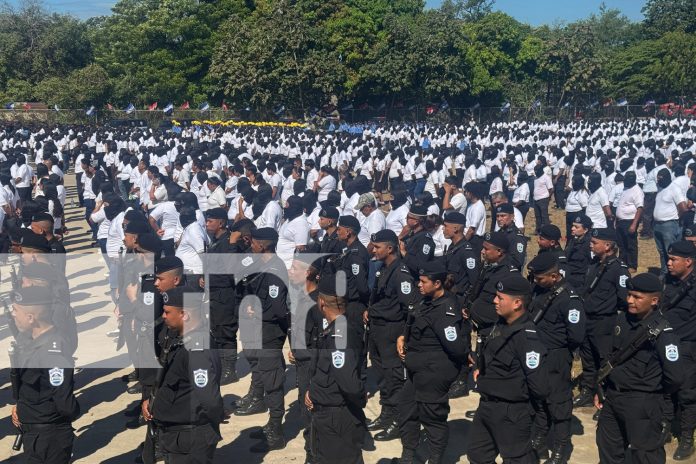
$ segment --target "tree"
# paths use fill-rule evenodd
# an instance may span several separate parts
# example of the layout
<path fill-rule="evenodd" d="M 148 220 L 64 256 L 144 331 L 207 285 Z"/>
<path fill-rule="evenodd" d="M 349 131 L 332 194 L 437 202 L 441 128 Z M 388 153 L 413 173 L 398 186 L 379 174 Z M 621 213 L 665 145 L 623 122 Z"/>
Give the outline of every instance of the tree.
<path fill-rule="evenodd" d="M 645 17 L 644 26 L 648 34 L 653 38 L 660 37 L 665 34 L 672 31 L 681 31 L 689 33 L 696 33 L 696 6 L 693 0 L 648 0 L 642 10 Z"/>
<path fill-rule="evenodd" d="M 440 8 L 442 13 L 448 16 L 465 20 L 465 21 L 474 22 L 479 21 L 487 15 L 491 13 L 495 0 L 444 0 Z"/>

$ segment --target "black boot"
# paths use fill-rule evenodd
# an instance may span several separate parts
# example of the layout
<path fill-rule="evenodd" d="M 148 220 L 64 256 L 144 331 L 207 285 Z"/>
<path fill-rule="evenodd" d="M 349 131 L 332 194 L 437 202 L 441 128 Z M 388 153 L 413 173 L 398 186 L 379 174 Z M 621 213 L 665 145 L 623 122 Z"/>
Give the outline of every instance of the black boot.
<path fill-rule="evenodd" d="M 388 423 L 385 428 L 374 436 L 374 441 L 387 441 L 394 440 L 400 438 L 400 433 L 398 425 L 396 419 L 391 419 Z"/>
<path fill-rule="evenodd" d="M 448 393 L 448 398 L 452 399 L 469 396 L 469 390 L 468 383 L 466 379 L 462 380 L 457 379 L 451 386 Z"/>
<path fill-rule="evenodd" d="M 589 388 L 582 388 L 580 392 L 573 400 L 573 408 L 593 406 L 594 402 L 594 396 L 592 392 Z"/>
<path fill-rule="evenodd" d="M 686 432 L 682 431 L 679 440 L 678 446 L 672 458 L 677 461 L 683 461 L 688 459 L 694 452 L 694 448 L 693 431 Z"/>
<path fill-rule="evenodd" d="M 380 430 L 387 426 L 389 421 L 388 420 L 386 412 L 389 407 L 383 406 L 379 416 L 375 420 L 368 422 L 367 427 L 367 431 L 373 431 Z"/>
<path fill-rule="evenodd" d="M 220 383 L 221 386 L 227 385 L 238 382 L 239 378 L 236 372 L 237 355 L 232 356 L 230 355 L 221 359 L 221 363 L 222 373 Z"/>
<path fill-rule="evenodd" d="M 266 428 L 265 440 L 251 447 L 250 451 L 254 453 L 266 453 L 273 450 L 285 449 L 286 444 L 286 440 L 283 433 L 282 426 L 282 418 L 272 418 L 269 422 L 267 430 Z"/>
<path fill-rule="evenodd" d="M 565 444 L 556 444 L 553 449 L 550 458 L 543 463 L 545 464 L 568 464 L 567 447 Z"/>
<path fill-rule="evenodd" d="M 231 407 L 234 409 L 238 409 L 246 406 L 254 397 L 254 396 L 258 396 L 260 395 L 255 395 L 253 391 L 252 386 L 250 386 L 248 393 L 244 396 L 238 399 L 232 403 Z M 262 391 L 261 394 L 262 396 Z"/>
<path fill-rule="evenodd" d="M 234 411 L 235 416 L 246 416 L 264 413 L 268 410 L 262 397 L 253 397 L 249 402 L 244 404 L 244 406 Z"/>
<path fill-rule="evenodd" d="M 531 445 L 536 455 L 539 460 L 544 460 L 548 459 L 549 455 L 549 450 L 547 444 L 547 438 L 546 434 L 539 431 L 537 431 L 531 440 Z"/>
<path fill-rule="evenodd" d="M 671 443 L 672 441 L 671 424 L 669 421 L 663 420 L 661 424 L 662 429 L 661 432 L 661 443 L 666 444 Z"/>
<path fill-rule="evenodd" d="M 403 448 L 401 458 L 396 458 L 392 459 L 392 464 L 413 464 L 415 460 L 415 450 Z"/>
<path fill-rule="evenodd" d="M 426 462 L 426 464 L 441 464 L 442 460 L 442 454 L 438 452 L 436 453 L 432 453 Z"/>

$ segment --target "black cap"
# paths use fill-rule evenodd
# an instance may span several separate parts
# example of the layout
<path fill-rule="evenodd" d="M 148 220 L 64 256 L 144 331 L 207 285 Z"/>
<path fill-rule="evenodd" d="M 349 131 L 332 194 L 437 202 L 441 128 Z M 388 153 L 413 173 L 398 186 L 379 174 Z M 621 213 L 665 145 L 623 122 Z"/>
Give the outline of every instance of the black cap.
<path fill-rule="evenodd" d="M 35 213 L 32 217 L 32 222 L 49 222 L 53 223 L 54 219 L 49 213 L 45 212 L 37 212 L 39 213 Z"/>
<path fill-rule="evenodd" d="M 560 229 L 556 226 L 552 224 L 545 224 L 540 228 L 539 235 L 544 238 L 548 240 L 553 240 L 558 242 L 561 238 L 561 233 Z"/>
<path fill-rule="evenodd" d="M 134 234 L 142 234 L 147 233 L 152 231 L 152 230 L 149 224 L 143 221 L 137 220 L 139 221 L 132 221 L 126 224 L 124 230 L 125 233 Z"/>
<path fill-rule="evenodd" d="M 527 266 L 530 272 L 535 273 L 542 274 L 548 271 L 554 267 L 558 265 L 558 260 L 557 256 L 553 253 L 541 253 L 530 261 Z"/>
<path fill-rule="evenodd" d="M 336 282 L 336 274 L 328 273 L 319 278 L 318 289 L 320 293 L 329 296 L 337 297 Z"/>
<path fill-rule="evenodd" d="M 426 276 L 432 280 L 439 280 L 444 281 L 447 276 L 447 271 L 446 262 L 442 259 L 435 259 L 425 263 L 419 268 L 419 276 Z"/>
<path fill-rule="evenodd" d="M 47 280 L 53 280 L 55 276 L 55 269 L 50 264 L 37 261 L 33 261 L 26 264 L 22 266 L 22 272 L 23 276 L 33 279 Z"/>
<path fill-rule="evenodd" d="M 668 255 L 671 255 L 688 258 L 692 258 L 696 257 L 696 246 L 693 242 L 685 240 L 675 242 L 669 247 L 668 251 Z"/>
<path fill-rule="evenodd" d="M 371 237 L 371 241 L 375 243 L 390 243 L 394 245 L 398 245 L 398 238 L 396 234 L 393 230 L 389 229 L 385 229 L 374 233 Z"/>
<path fill-rule="evenodd" d="M 162 300 L 164 305 L 180 308 L 195 309 L 200 309 L 200 302 L 202 302 L 204 293 L 192 292 L 188 287 L 180 286 L 162 293 Z M 196 301 L 196 297 L 198 297 L 198 307 L 188 307 L 184 304 L 186 298 L 189 302 Z M 184 295 L 190 294 L 188 298 Z"/>
<path fill-rule="evenodd" d="M 600 240 L 617 242 L 616 232 L 612 229 L 608 228 L 599 228 L 592 231 L 592 237 L 596 238 Z"/>
<path fill-rule="evenodd" d="M 586 229 L 590 229 L 593 225 L 592 221 L 587 215 L 583 214 L 578 214 L 580 215 L 575 216 L 572 222 L 575 223 L 580 224 Z"/>
<path fill-rule="evenodd" d="M 486 233 L 484 237 L 484 241 L 489 243 L 507 253 L 510 245 L 507 237 L 505 233 L 501 231 L 496 231 L 498 232 Z"/>
<path fill-rule="evenodd" d="M 528 280 L 518 273 L 511 273 L 504 277 L 497 283 L 496 288 L 498 292 L 508 295 L 518 296 L 523 295 L 531 295 L 531 288 Z"/>
<path fill-rule="evenodd" d="M 138 234 L 137 242 L 139 247 L 144 250 L 151 253 L 158 254 L 162 252 L 162 241 L 158 236 L 151 232 L 146 233 Z"/>
<path fill-rule="evenodd" d="M 444 218 L 444 222 L 461 225 L 466 225 L 466 219 L 465 215 L 459 212 L 451 212 L 447 214 L 446 214 Z"/>
<path fill-rule="evenodd" d="M 175 269 L 179 269 L 183 271 L 184 266 L 182 260 L 175 256 L 168 256 L 160 259 L 156 261 L 155 266 L 155 274 L 159 274 Z"/>
<path fill-rule="evenodd" d="M 24 248 L 32 249 L 42 251 L 47 253 L 51 251 L 51 248 L 47 240 L 43 236 L 35 234 L 31 229 L 22 229 L 20 241 L 20 245 Z"/>
<path fill-rule="evenodd" d="M 497 214 L 514 214 L 514 209 L 512 204 L 508 203 L 503 203 L 496 207 L 495 212 Z"/>
<path fill-rule="evenodd" d="M 214 219 L 227 220 L 227 212 L 222 208 L 214 208 L 206 211 L 206 218 L 209 219 Z"/>
<path fill-rule="evenodd" d="M 427 207 L 426 207 L 422 205 L 415 205 L 415 204 L 411 206 L 411 207 L 408 214 L 414 216 L 423 216 L 423 217 L 427 216 Z"/>
<path fill-rule="evenodd" d="M 359 220 L 353 216 L 346 215 L 344 216 L 340 216 L 338 224 L 341 227 L 345 227 L 353 230 L 356 234 L 360 232 L 361 228 Z"/>
<path fill-rule="evenodd" d="M 685 238 L 688 237 L 696 237 L 696 224 L 690 224 L 686 226 L 685 226 L 683 230 L 683 235 Z"/>
<path fill-rule="evenodd" d="M 245 218 L 238 220 L 229 228 L 233 232 L 241 231 L 243 228 L 251 226 L 255 227 L 254 223 L 251 219 Z"/>
<path fill-rule="evenodd" d="M 338 220 L 340 215 L 339 214 L 338 209 L 332 206 L 322 206 L 322 209 L 320 210 L 319 217 L 324 218 L 335 220 Z M 324 203 L 326 202 L 321 202 Z"/>
<path fill-rule="evenodd" d="M 633 291 L 649 293 L 655 293 L 662 292 L 663 288 L 662 284 L 658 276 L 650 273 L 643 273 L 632 277 L 629 282 L 628 288 Z"/>
<path fill-rule="evenodd" d="M 277 242 L 278 238 L 278 234 L 276 230 L 272 228 L 268 227 L 259 228 L 252 231 L 252 239 L 270 241 Z"/>
<path fill-rule="evenodd" d="M 36 285 L 13 290 L 11 295 L 13 302 L 25 306 L 29 306 L 52 305 L 55 299 L 55 295 L 49 286 L 39 286 Z"/>

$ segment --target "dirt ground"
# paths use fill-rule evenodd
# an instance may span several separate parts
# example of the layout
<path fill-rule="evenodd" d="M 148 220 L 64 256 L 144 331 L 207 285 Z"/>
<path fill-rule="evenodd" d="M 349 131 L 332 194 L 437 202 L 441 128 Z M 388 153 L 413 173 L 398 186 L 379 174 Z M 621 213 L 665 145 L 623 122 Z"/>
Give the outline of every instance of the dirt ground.
<path fill-rule="evenodd" d="M 117 464 L 134 462 L 138 445 L 144 438 L 146 431 L 144 427 L 133 430 L 124 428 L 128 418 L 123 414 L 126 409 L 136 406 L 139 396 L 126 393 L 126 385 L 119 378 L 131 369 L 99 368 L 96 359 L 111 359 L 113 365 L 123 361 L 124 353 L 115 351 L 114 339 L 106 337 L 106 332 L 116 328 L 112 305 L 105 293 L 107 289 L 104 266 L 95 248 L 90 248 L 82 211 L 70 206 L 74 197 L 74 181 L 71 173 L 66 179 L 70 196 L 66 213 L 70 231 L 65 240 L 69 250 L 87 254 L 70 260 L 69 278 L 72 291 L 72 300 L 77 313 L 81 339 L 80 344 L 88 349 L 78 353 L 78 365 L 86 367 L 76 378 L 76 391 L 83 414 L 74 424 L 77 436 L 74 448 L 74 463 L 102 463 Z M 249 431 L 266 423 L 267 415 L 263 414 L 247 417 L 233 417 L 221 427 L 223 439 L 218 448 L 215 463 L 302 463 L 304 459 L 303 441 L 299 423 L 299 411 L 294 368 L 289 364 L 286 383 L 286 413 L 285 433 L 289 445 L 284 449 L 263 455 L 249 453 L 248 448 L 256 442 L 249 437 Z M 477 408 L 478 396 L 473 392 L 470 397 L 453 400 L 451 404 L 449 445 L 446 457 L 446 463 L 468 462 L 465 456 L 468 430 L 472 422 L 465 418 L 465 412 Z M 587 408 L 575 411 L 572 463 L 592 463 L 598 461 L 594 436 L 595 424 L 592 420 L 592 409 Z M 15 433 L 9 418 L 11 409 L 8 369 L 0 370 L 0 462 L 20 462 L 19 456 L 11 448 Z M 399 456 L 401 449 L 399 440 L 385 443 L 370 443 L 364 457 L 367 463 L 387 463 L 393 457 Z M 248 391 L 250 377 L 247 364 L 242 358 L 239 368 L 243 377 L 239 383 L 223 387 L 225 406 Z M 640 241 L 640 271 L 658 264 L 658 256 L 653 241 Z M 0 321 L 0 353 L 7 348 L 10 337 L 5 323 Z M 374 419 L 379 413 L 378 397 L 372 396 L 366 409 L 367 416 Z M 3 272 L 0 292 L 4 295 L 9 289 L 8 273 Z M 552 210 L 553 222 L 563 224 L 562 210 Z M 536 238 L 532 237 L 529 249 L 530 258 L 536 254 Z M 370 391 L 374 393 L 376 389 L 375 380 L 370 374 Z M 528 231 L 533 223 L 533 211 L 527 218 Z M 667 446 L 667 453 L 670 457 L 675 447 L 674 443 Z M 419 456 L 426 457 L 425 450 L 419 450 Z"/>

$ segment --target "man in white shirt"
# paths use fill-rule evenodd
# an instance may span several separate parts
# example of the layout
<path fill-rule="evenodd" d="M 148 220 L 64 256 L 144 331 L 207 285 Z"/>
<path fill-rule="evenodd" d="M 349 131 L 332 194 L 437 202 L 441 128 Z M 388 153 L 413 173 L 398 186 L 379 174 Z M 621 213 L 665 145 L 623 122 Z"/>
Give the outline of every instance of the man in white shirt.
<path fill-rule="evenodd" d="M 207 203 L 208 209 L 219 208 L 227 209 L 227 200 L 225 196 L 225 192 L 221 186 L 221 180 L 216 177 L 209 177 L 207 180 L 207 188 L 211 192 L 207 199 Z"/>
<path fill-rule="evenodd" d="M 174 255 L 174 236 L 179 223 L 179 214 L 176 209 L 173 198 L 157 205 L 149 213 L 149 222 L 151 226 L 156 233 L 162 240 L 162 250 L 163 256 L 170 256 Z"/>
<path fill-rule="evenodd" d="M 680 217 L 687 211 L 687 199 L 685 194 L 679 185 L 673 182 L 669 169 L 663 166 L 656 174 L 656 180 L 658 191 L 655 201 L 655 205 L 653 219 L 653 226 L 654 238 L 658 252 L 660 256 L 661 268 L 661 275 L 666 277 L 667 271 L 667 251 L 674 242 L 681 240 L 681 228 L 679 222 Z"/>
<path fill-rule="evenodd" d="M 616 216 L 617 218 L 616 227 L 620 257 L 626 264 L 632 274 L 637 271 L 638 263 L 638 254 L 637 231 L 643 211 L 644 198 L 644 194 L 641 188 L 637 184 L 635 171 L 628 171 L 624 177 L 624 188 L 620 196 L 617 207 Z"/>
<path fill-rule="evenodd" d="M 183 228 L 183 232 L 178 244 L 175 254 L 184 264 L 184 269 L 193 274 L 203 274 L 203 263 L 202 256 L 205 252 L 208 237 L 206 231 L 197 220 L 196 214 L 196 210 L 190 207 L 182 207 L 180 213 L 180 221 Z"/>
<path fill-rule="evenodd" d="M 465 195 L 457 186 L 457 178 L 454 176 L 449 176 L 445 178 L 444 187 L 443 201 L 442 206 L 443 212 L 447 212 L 454 211 L 465 215 L 467 207 L 467 201 Z"/>
<path fill-rule="evenodd" d="M 276 253 L 281 260 L 285 263 L 287 269 L 290 269 L 293 259 L 295 253 L 304 251 L 309 240 L 310 232 L 310 226 L 303 211 L 303 202 L 301 198 L 296 196 L 290 196 L 287 201 L 287 206 L 284 210 L 285 221 L 281 225 L 278 234 L 278 240 L 276 248 Z"/>
<path fill-rule="evenodd" d="M 375 196 L 371 193 L 366 193 L 361 195 L 355 208 L 356 214 L 356 218 L 360 221 L 361 229 L 358 235 L 359 241 L 370 251 L 368 247 L 372 235 L 386 228 L 386 219 L 382 211 L 377 208 Z"/>
<path fill-rule="evenodd" d="M 465 186 L 465 193 L 469 206 L 466 212 L 466 226 L 465 237 L 472 245 L 476 254 L 480 253 L 483 245 L 483 240 L 486 230 L 486 209 L 481 199 L 485 194 L 485 185 L 475 182 L 471 182 Z"/>
<path fill-rule="evenodd" d="M 536 166 L 535 171 L 534 188 L 533 193 L 534 207 L 536 230 L 534 231 L 538 234 L 542 225 L 550 224 L 548 209 L 551 195 L 554 188 L 553 183 L 549 175 L 545 173 L 541 166 Z"/>

